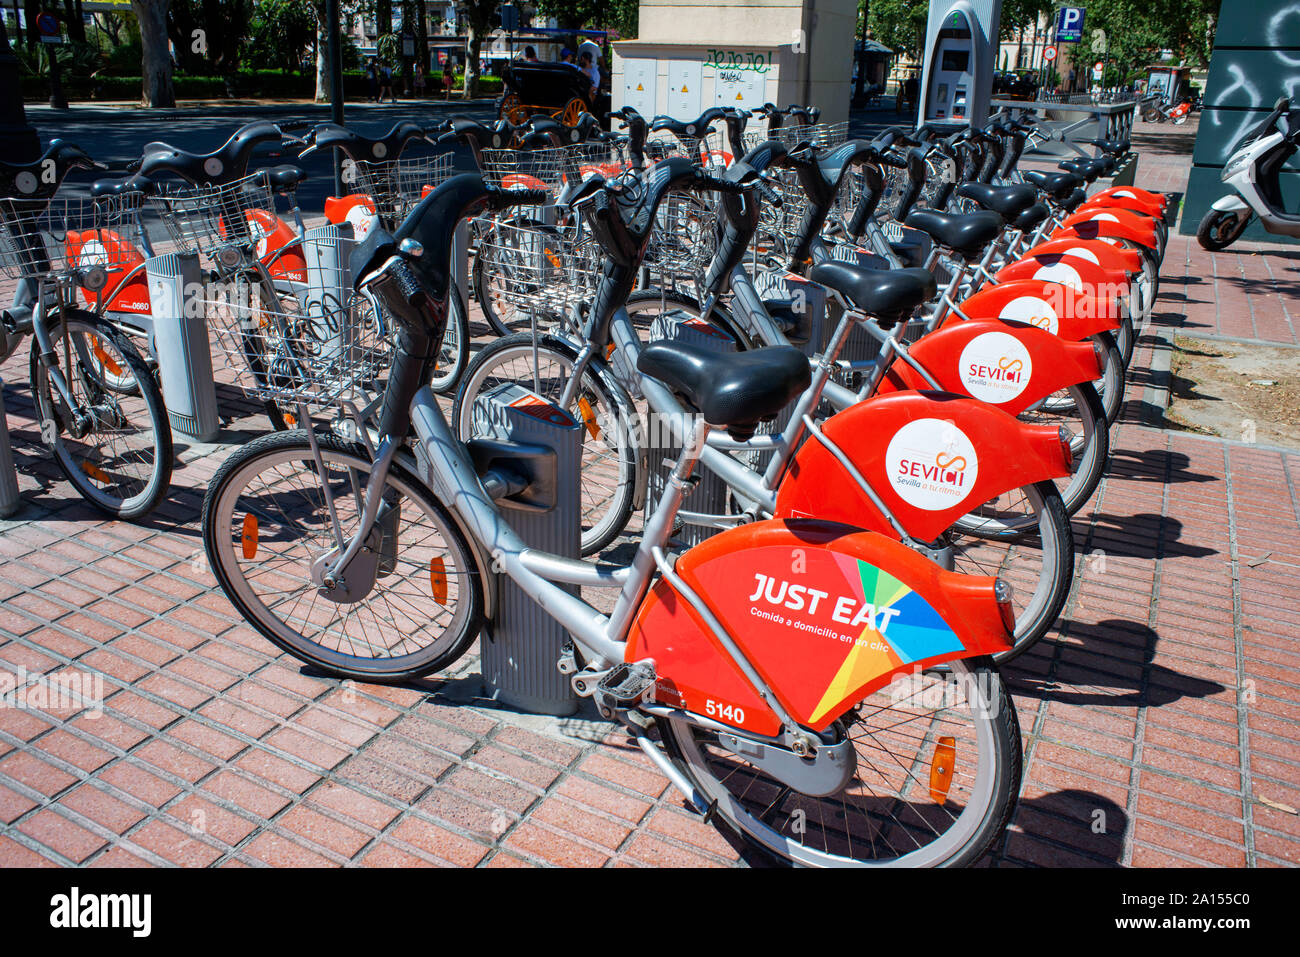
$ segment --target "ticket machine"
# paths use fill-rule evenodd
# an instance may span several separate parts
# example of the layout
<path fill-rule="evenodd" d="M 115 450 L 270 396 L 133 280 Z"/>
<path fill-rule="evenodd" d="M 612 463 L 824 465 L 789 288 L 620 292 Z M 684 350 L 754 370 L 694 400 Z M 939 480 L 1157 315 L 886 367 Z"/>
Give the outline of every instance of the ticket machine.
<path fill-rule="evenodd" d="M 988 118 L 1001 0 L 932 0 L 927 34 L 920 116 L 921 123 L 983 124 Z"/>

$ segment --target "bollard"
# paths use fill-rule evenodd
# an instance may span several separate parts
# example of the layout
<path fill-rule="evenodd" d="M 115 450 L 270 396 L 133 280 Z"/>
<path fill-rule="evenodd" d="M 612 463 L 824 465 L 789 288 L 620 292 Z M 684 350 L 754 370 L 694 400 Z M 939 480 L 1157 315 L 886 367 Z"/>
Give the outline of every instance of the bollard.
<path fill-rule="evenodd" d="M 722 353 L 737 352 L 736 344 L 729 334 L 699 318 L 693 318 L 678 309 L 657 315 L 650 327 L 649 341 L 663 340 L 686 343 Z M 648 465 L 644 515 L 647 522 L 653 513 L 666 486 L 672 467 L 670 463 L 682 451 L 667 428 L 652 420 L 645 432 Z M 727 513 L 728 489 L 726 483 L 708 469 L 700 468 L 696 474 L 700 480 L 683 504 L 683 511 L 718 515 Z M 694 546 L 722 529 L 684 523 L 673 535 L 678 542 Z"/>
<path fill-rule="evenodd" d="M 8 518 L 17 511 L 21 503 L 19 496 L 16 471 L 12 456 L 3 395 L 4 380 L 0 380 L 0 432 L 0 519 Z"/>
<path fill-rule="evenodd" d="M 350 325 L 347 321 L 347 305 L 352 296 L 349 257 L 355 245 L 350 224 L 342 226 L 327 224 L 307 229 L 302 235 L 301 246 L 307 269 L 307 284 L 301 295 L 304 312 L 311 320 L 321 351 L 319 358 L 325 363 L 339 355 L 349 344 Z"/>
<path fill-rule="evenodd" d="M 473 439 L 469 445 L 477 467 L 485 468 L 493 458 L 529 476 L 530 488 L 518 496 L 497 500 L 511 528 L 531 547 L 568 558 L 580 558 L 580 508 L 581 426 L 563 410 L 516 383 L 504 383 L 476 397 L 473 408 Z M 508 576 L 498 573 L 499 591 L 496 612 L 480 643 L 482 673 L 490 697 L 509 705 L 535 713 L 563 716 L 575 713 L 578 701 L 568 678 L 556 668 L 569 634 Z M 578 586 L 566 586 L 576 595 Z"/>
<path fill-rule="evenodd" d="M 151 258 L 145 265 L 152 313 L 154 320 L 154 350 L 158 361 L 161 386 L 171 426 L 174 430 L 203 442 L 215 441 L 219 432 L 214 378 L 202 294 L 195 298 L 195 290 L 202 289 L 198 254 L 171 253 Z"/>

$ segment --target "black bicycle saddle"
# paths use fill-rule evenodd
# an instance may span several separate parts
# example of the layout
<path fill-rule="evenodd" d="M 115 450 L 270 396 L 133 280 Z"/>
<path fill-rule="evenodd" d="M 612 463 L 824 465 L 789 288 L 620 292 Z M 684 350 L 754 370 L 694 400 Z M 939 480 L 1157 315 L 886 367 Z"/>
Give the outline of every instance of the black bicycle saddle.
<path fill-rule="evenodd" d="M 381 137 L 369 138 L 345 127 L 331 123 L 322 124 L 315 127 L 310 138 L 310 147 L 316 149 L 337 148 L 355 162 L 376 162 L 397 159 L 412 140 L 423 138 L 425 134 L 424 128 L 410 121 L 400 121 Z"/>
<path fill-rule="evenodd" d="M 67 173 L 72 169 L 106 169 L 105 165 L 97 163 L 87 154 L 77 146 L 56 137 L 40 157 L 29 163 L 15 163 L 0 161 L 0 196 L 21 199 L 48 199 L 53 197 Z"/>
<path fill-rule="evenodd" d="M 937 284 L 932 274 L 924 268 L 874 269 L 856 264 L 834 261 L 826 261 L 813 266 L 808 273 L 808 278 L 841 294 L 852 306 L 877 320 L 882 328 L 888 329 L 898 322 L 905 321 L 919 306 L 933 298 L 937 293 Z"/>
<path fill-rule="evenodd" d="M 659 380 L 701 414 L 708 424 L 726 428 L 733 437 L 742 439 L 752 435 L 760 421 L 774 417 L 791 401 L 807 388 L 811 380 L 808 358 L 792 345 L 762 348 L 734 353 L 722 353 L 684 342 L 670 342 L 661 340 L 645 347 L 638 358 L 637 367 L 643 374 Z"/>
<path fill-rule="evenodd" d="M 146 145 L 138 165 L 138 173 L 149 178 L 170 172 L 193 185 L 223 185 L 245 177 L 254 149 L 260 144 L 273 140 L 279 142 L 282 135 L 280 129 L 273 123 L 262 121 L 242 126 L 218 149 L 206 154 L 191 153 L 163 142 L 154 142 Z"/>
<path fill-rule="evenodd" d="M 906 218 L 905 225 L 926 232 L 939 244 L 952 250 L 967 260 L 977 259 L 987 245 L 1001 233 L 1003 224 L 1002 217 L 992 211 L 980 211 L 963 215 L 953 215 L 929 209 L 919 209 L 911 212 Z"/>

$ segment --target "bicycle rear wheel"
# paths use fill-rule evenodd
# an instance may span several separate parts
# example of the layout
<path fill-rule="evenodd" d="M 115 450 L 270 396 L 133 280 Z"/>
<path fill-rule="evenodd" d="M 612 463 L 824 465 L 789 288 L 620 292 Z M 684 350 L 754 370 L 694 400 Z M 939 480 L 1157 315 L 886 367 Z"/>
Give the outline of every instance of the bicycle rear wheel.
<path fill-rule="evenodd" d="M 219 585 L 234 606 L 259 633 L 295 657 L 340 676 L 373 682 L 401 681 L 442 670 L 466 653 L 482 625 L 483 595 L 477 558 L 447 510 L 403 464 L 394 462 L 385 481 L 384 506 L 374 528 L 373 548 L 359 556 L 348 574 L 373 575 L 370 590 L 348 604 L 333 601 L 317 588 L 325 565 L 348 542 L 357 528 L 372 466 L 363 446 L 321 433 L 317 439 L 342 538 L 324 499 L 324 485 L 305 430 L 264 435 L 232 455 L 215 474 L 204 500 L 202 522 L 203 544 Z"/>
<path fill-rule="evenodd" d="M 105 320 L 89 312 L 66 309 L 46 319 L 56 364 L 66 381 L 75 406 L 71 422 L 60 413 L 57 392 L 34 340 L 31 349 L 30 377 L 43 439 L 47 442 L 59 466 L 74 487 L 88 502 L 116 519 L 134 520 L 153 510 L 168 492 L 173 466 L 172 435 L 161 393 L 145 362 L 127 337 Z"/>
<path fill-rule="evenodd" d="M 748 842 L 786 862 L 807 866 L 963 866 L 976 862 L 1006 828 L 1019 790 L 1022 757 L 1017 716 L 999 674 L 986 657 L 952 662 L 952 675 L 918 674 L 880 690 L 839 719 L 839 731 L 854 741 L 857 772 L 844 789 L 825 798 L 804 795 L 721 743 L 718 734 L 681 719 L 663 719 L 658 723 L 668 755 L 716 807 L 716 813 Z"/>

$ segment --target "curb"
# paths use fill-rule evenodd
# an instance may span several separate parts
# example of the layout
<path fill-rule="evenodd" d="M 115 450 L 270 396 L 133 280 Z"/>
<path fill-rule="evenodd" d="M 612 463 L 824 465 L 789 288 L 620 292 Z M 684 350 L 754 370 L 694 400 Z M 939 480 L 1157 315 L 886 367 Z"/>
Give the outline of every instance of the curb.
<path fill-rule="evenodd" d="M 1149 379 L 1144 388 L 1139 414 L 1142 424 L 1156 428 L 1163 428 L 1165 412 L 1169 405 L 1174 329 L 1162 327 L 1152 329 L 1151 358 L 1148 368 Z"/>

